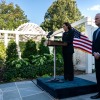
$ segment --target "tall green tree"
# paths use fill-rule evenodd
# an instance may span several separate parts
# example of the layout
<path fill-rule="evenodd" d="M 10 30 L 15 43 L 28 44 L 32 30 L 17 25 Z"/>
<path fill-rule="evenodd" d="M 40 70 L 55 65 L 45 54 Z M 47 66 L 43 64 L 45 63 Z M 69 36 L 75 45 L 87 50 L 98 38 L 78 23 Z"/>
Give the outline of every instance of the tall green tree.
<path fill-rule="evenodd" d="M 6 49 L 3 42 L 1 40 L 0 43 L 0 60 L 5 60 L 6 56 Z"/>
<path fill-rule="evenodd" d="M 14 40 L 10 40 L 8 44 L 8 46 L 6 50 L 6 62 L 7 62 L 11 60 L 18 59 L 19 57 L 18 56 L 17 45 Z"/>
<path fill-rule="evenodd" d="M 3 42 L 1 40 L 0 42 L 0 69 L 4 67 L 4 63 L 6 56 L 6 49 Z"/>
<path fill-rule="evenodd" d="M 57 30 L 62 27 L 62 24 L 67 21 L 71 23 L 75 22 L 76 21 L 77 21 L 83 17 L 81 14 L 81 13 L 77 7 L 76 1 L 74 0 L 57 0 L 54 2 L 53 3 L 49 8 L 45 14 L 44 18 L 44 22 L 42 22 L 41 27 L 46 31 L 53 31 Z"/>
<path fill-rule="evenodd" d="M 16 66 L 13 66 L 14 61 L 17 60 L 18 60 L 19 56 L 18 58 L 17 46 L 14 40 L 10 40 L 8 44 L 8 46 L 6 50 L 6 60 L 5 65 L 6 65 L 4 69 L 3 78 L 7 77 L 6 78 L 6 80 L 11 80 L 9 79 L 13 78 L 17 76 L 17 71 Z"/>
<path fill-rule="evenodd" d="M 32 55 L 36 55 L 37 54 L 37 50 L 35 41 L 34 41 L 30 39 L 30 40 L 27 41 L 25 47 L 25 48 L 22 53 L 22 58 L 29 58 L 29 60 Z"/>
<path fill-rule="evenodd" d="M 44 46 L 44 42 L 47 40 L 44 38 L 42 38 L 40 43 L 39 44 L 39 48 L 38 53 L 41 55 L 46 54 L 44 53 L 49 54 L 50 54 L 49 48 L 46 46 Z"/>
<path fill-rule="evenodd" d="M 2 0 L 2 2 L 0 4 L 0 29 L 4 29 L 2 28 L 7 29 L 15 29 L 20 25 L 29 21 L 27 18 L 27 17 L 24 12 L 20 7 L 21 6 L 15 5 L 12 3 L 7 4 L 5 1 L 6 0 Z"/>

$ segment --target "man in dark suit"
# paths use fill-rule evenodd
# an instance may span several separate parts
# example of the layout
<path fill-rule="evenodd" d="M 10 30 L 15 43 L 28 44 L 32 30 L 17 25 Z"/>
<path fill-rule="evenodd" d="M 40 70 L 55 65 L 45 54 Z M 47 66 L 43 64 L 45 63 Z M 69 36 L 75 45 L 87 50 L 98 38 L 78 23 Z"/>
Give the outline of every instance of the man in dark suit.
<path fill-rule="evenodd" d="M 92 53 L 95 59 L 95 63 L 96 75 L 97 82 L 98 90 L 98 94 L 94 96 L 91 96 L 91 99 L 96 99 L 100 98 L 100 13 L 98 13 L 97 15 L 96 13 L 95 19 L 95 23 L 98 27 L 98 28 L 93 34 L 93 40 L 92 49 Z"/>

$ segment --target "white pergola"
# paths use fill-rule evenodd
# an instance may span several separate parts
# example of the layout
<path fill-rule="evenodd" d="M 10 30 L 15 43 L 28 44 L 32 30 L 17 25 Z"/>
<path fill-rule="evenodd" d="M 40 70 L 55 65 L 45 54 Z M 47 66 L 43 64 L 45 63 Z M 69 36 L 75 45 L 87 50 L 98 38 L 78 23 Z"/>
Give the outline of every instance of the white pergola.
<path fill-rule="evenodd" d="M 20 38 L 20 35 L 25 37 L 28 38 L 32 37 L 33 38 L 36 36 L 45 36 L 46 34 L 46 32 L 40 27 L 36 24 L 32 23 L 26 23 L 24 24 L 23 24 L 20 26 L 15 30 L 0 30 L 0 39 L 1 39 L 5 42 L 4 43 L 6 47 L 8 45 L 9 37 L 10 33 L 14 39 L 15 37 L 15 40 L 18 46 L 20 40 L 19 36 Z M 4 34 L 3 37 L 1 34 Z"/>

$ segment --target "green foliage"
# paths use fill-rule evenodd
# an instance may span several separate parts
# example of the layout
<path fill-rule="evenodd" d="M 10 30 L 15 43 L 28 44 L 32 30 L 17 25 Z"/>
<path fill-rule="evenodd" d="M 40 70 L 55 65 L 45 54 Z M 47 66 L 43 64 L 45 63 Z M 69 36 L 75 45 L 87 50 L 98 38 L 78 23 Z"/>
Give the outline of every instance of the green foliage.
<path fill-rule="evenodd" d="M 13 59 L 18 59 L 18 55 L 17 46 L 14 40 L 10 40 L 8 44 L 8 46 L 6 50 L 6 61 L 15 60 Z"/>
<path fill-rule="evenodd" d="M 0 59 L 0 70 L 2 70 L 4 66 L 4 60 Z"/>
<path fill-rule="evenodd" d="M 62 55 L 62 48 L 63 47 L 60 46 L 56 47 L 56 54 Z"/>
<path fill-rule="evenodd" d="M 6 49 L 3 42 L 0 41 L 0 68 L 5 60 L 6 56 Z"/>
<path fill-rule="evenodd" d="M 49 79 L 50 75 L 46 74 L 41 77 L 46 78 L 48 77 Z"/>
<path fill-rule="evenodd" d="M 53 56 L 52 56 L 48 54 L 44 54 L 42 55 L 32 56 L 32 63 L 35 67 L 35 72 L 37 76 L 41 76 L 46 74 L 51 75 L 53 71 Z"/>
<path fill-rule="evenodd" d="M 25 51 L 25 46 L 26 42 L 19 42 L 19 46 L 22 53 L 23 53 L 24 49 Z"/>
<path fill-rule="evenodd" d="M 46 77 L 53 76 L 54 62 L 54 56 L 48 53 L 42 52 L 41 54 L 37 55 L 37 51 L 35 42 L 31 40 L 30 40 L 28 41 L 27 42 L 25 48 L 23 52 L 23 56 L 25 56 L 21 59 L 18 59 L 18 56 L 15 54 L 17 54 L 16 45 L 14 41 L 10 41 L 10 42 L 7 49 L 7 53 L 6 64 L 3 75 L 3 80 L 6 81 L 15 81 L 17 79 L 27 79 L 25 78 L 29 79 L 34 78 L 41 76 Z M 63 60 L 61 55 L 59 54 L 61 53 L 57 53 L 56 58 L 56 67 L 57 65 L 56 69 L 57 75 L 61 75 L 63 72 Z M 42 39 L 42 43 L 43 45 L 43 41 Z M 43 49 L 44 48 L 40 49 L 43 50 Z"/>
<path fill-rule="evenodd" d="M 30 64 L 29 59 L 20 59 L 18 62 L 19 72 L 19 74 L 20 72 L 19 77 L 24 78 L 34 78 L 35 76 L 34 70 L 34 66 Z M 16 61 L 15 64 L 17 64 Z"/>
<path fill-rule="evenodd" d="M 53 67 L 54 69 L 53 55 L 45 54 L 43 55 L 36 55 L 31 57 L 32 63 L 30 63 L 29 59 L 16 59 L 10 60 L 6 62 L 7 66 L 6 66 L 4 71 L 3 78 L 6 81 L 13 81 L 19 78 L 20 79 L 24 79 L 28 78 L 26 79 L 35 78 L 41 76 L 46 77 L 53 76 Z M 56 65 L 57 65 L 56 69 L 57 75 L 61 75 L 63 72 L 63 67 L 61 66 L 63 66 L 61 57 L 58 55 L 57 54 Z"/>
<path fill-rule="evenodd" d="M 16 78 L 18 74 L 17 75 L 17 70 L 14 68 L 10 69 L 12 68 L 8 69 L 7 69 L 4 71 L 3 78 L 4 81 L 14 81 L 12 80 Z"/>
<path fill-rule="evenodd" d="M 13 59 L 15 60 L 11 60 L 7 62 L 7 67 L 5 68 L 5 72 L 3 76 L 4 80 L 7 81 L 12 81 L 18 78 L 18 77 L 21 78 L 33 78 L 34 76 L 34 67 L 29 63 L 28 59 Z"/>
<path fill-rule="evenodd" d="M 61 54 L 57 54 L 56 57 L 56 64 L 57 68 L 56 69 L 57 75 L 62 75 L 64 72 L 63 63 L 63 59 Z"/>
<path fill-rule="evenodd" d="M 42 55 L 46 53 L 46 54 L 50 54 L 49 48 L 46 46 L 44 46 L 44 43 L 46 39 L 44 38 L 42 38 L 40 44 L 39 42 L 39 47 L 38 54 Z"/>
<path fill-rule="evenodd" d="M 41 76 L 44 75 L 48 74 L 49 75 L 53 75 L 54 59 L 54 56 L 49 54 L 44 54 L 42 55 L 32 56 L 32 63 L 34 64 L 35 68 L 36 71 L 35 71 L 37 75 Z M 63 72 L 62 73 L 63 69 L 63 60 L 62 60 L 60 55 L 57 55 L 56 64 L 57 68 L 56 66 L 57 74 L 61 75 Z"/>
<path fill-rule="evenodd" d="M 27 58 L 31 60 L 30 56 L 32 55 L 36 55 L 37 53 L 36 43 L 32 40 L 28 40 L 26 43 L 25 48 L 22 54 L 22 58 Z"/>
<path fill-rule="evenodd" d="M 50 6 L 45 15 L 44 20 L 44 21 L 41 25 L 42 28 L 46 31 L 52 31 L 53 29 L 53 31 L 57 30 L 62 27 L 62 24 L 67 21 L 71 23 L 72 23 L 79 20 L 80 19 L 84 17 L 80 15 L 82 14 L 81 13 L 77 7 L 76 1 L 74 0 L 56 0 L 56 2 L 55 0 L 51 6 Z"/>
<path fill-rule="evenodd" d="M 12 79 L 17 76 L 17 69 L 16 69 L 14 65 L 13 67 L 13 61 L 17 59 L 18 59 L 17 45 L 16 44 L 14 40 L 10 40 L 8 44 L 8 46 L 6 50 L 6 60 L 5 65 L 6 65 L 4 69 L 4 73 L 3 78 L 7 81 Z"/>
<path fill-rule="evenodd" d="M 17 5 L 15 5 L 12 3 L 7 4 L 4 0 L 0 3 L 0 29 L 4 29 L 2 28 L 7 29 L 15 29 L 20 25 L 24 23 L 28 22 L 27 16 L 25 15 L 23 10 Z"/>
<path fill-rule="evenodd" d="M 81 24 L 75 27 L 78 31 L 83 32 L 85 31 L 85 24 L 83 24 L 85 23 Z"/>
<path fill-rule="evenodd" d="M 57 73 L 59 76 L 62 72 L 63 74 L 63 61 L 62 52 L 62 48 L 63 47 L 60 46 L 56 47 L 56 61 L 57 69 Z"/>

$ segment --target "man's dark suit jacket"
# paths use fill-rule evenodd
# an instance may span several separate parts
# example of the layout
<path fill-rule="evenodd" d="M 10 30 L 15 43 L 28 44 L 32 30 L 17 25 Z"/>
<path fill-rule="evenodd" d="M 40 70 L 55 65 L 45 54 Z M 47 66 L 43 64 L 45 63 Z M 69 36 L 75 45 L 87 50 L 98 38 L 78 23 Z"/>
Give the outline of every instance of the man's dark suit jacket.
<path fill-rule="evenodd" d="M 98 29 L 93 33 L 93 37 L 92 50 L 92 54 L 95 52 L 99 52 L 100 54 L 100 31 L 97 37 L 96 39 L 96 34 L 98 30 Z"/>

